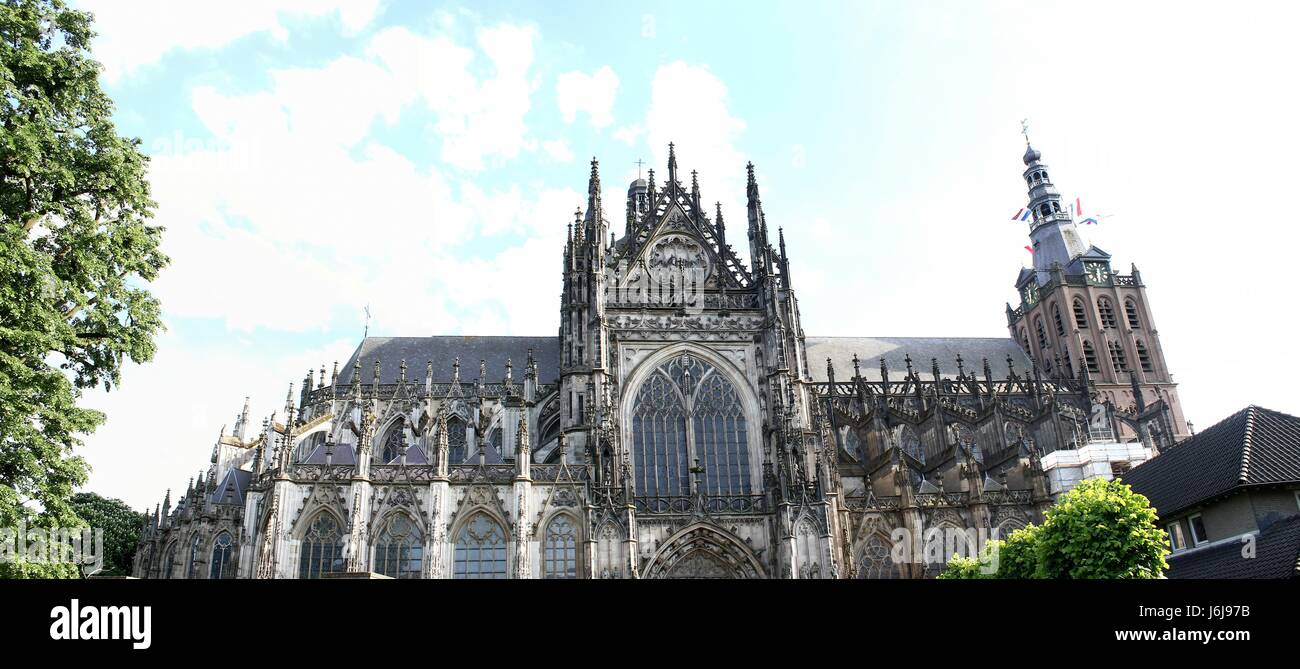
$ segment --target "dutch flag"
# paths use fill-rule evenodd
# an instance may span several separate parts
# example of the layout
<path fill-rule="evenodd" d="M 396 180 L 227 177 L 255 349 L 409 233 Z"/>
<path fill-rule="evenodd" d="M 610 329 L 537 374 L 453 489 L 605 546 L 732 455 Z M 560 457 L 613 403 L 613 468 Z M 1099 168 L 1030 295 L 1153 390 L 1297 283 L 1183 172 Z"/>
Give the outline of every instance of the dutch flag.
<path fill-rule="evenodd" d="M 1016 221 L 1027 221 L 1032 214 L 1032 210 L 1027 208 L 1022 208 L 1014 214 L 1011 220 Z"/>

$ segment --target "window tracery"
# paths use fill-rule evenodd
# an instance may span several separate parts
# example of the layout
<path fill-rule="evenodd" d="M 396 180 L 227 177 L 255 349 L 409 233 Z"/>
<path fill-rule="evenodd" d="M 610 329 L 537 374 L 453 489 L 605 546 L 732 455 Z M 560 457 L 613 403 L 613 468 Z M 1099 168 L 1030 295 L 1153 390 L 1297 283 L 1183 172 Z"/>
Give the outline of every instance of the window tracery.
<path fill-rule="evenodd" d="M 303 537 L 299 561 L 299 578 L 306 579 L 320 578 L 324 574 L 344 571 L 344 562 L 342 554 L 341 531 L 335 518 L 327 512 L 320 512 L 309 526 Z"/>
<path fill-rule="evenodd" d="M 500 524 L 484 513 L 478 512 L 465 523 L 456 536 L 453 570 L 453 577 L 457 579 L 506 579 L 506 535 Z"/>
<path fill-rule="evenodd" d="M 375 571 L 391 578 L 400 579 L 416 579 L 421 577 L 424 553 L 423 535 L 418 525 L 404 514 L 398 512 L 385 526 L 375 547 Z"/>
<path fill-rule="evenodd" d="M 683 354 L 665 363 L 654 371 L 637 392 L 631 420 L 634 484 L 640 496 L 678 496 L 690 493 L 689 470 L 696 458 L 704 468 L 704 488 L 709 495 L 728 495 L 749 494 L 752 488 L 748 443 L 748 428 L 741 398 L 734 385 L 712 365 L 688 354 Z"/>

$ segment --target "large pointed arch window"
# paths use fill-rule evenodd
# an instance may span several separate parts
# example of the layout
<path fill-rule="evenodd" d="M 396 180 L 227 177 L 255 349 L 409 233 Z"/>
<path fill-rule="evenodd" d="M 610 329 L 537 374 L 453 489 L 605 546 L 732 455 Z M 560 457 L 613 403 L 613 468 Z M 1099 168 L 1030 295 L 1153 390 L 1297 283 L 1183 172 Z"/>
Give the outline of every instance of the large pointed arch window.
<path fill-rule="evenodd" d="M 632 413 L 632 457 L 637 495 L 653 497 L 686 495 L 690 493 L 689 472 L 696 458 L 704 468 L 704 491 L 710 495 L 750 494 L 752 487 L 748 443 L 748 428 L 741 399 L 734 385 L 711 364 L 684 353 L 661 365 L 645 381 L 636 395 Z"/>
<path fill-rule="evenodd" d="M 229 579 L 234 577 L 233 542 L 232 536 L 227 532 L 221 532 L 214 541 L 209 568 L 209 579 Z"/>
<path fill-rule="evenodd" d="M 484 513 L 478 512 L 464 524 L 456 535 L 454 555 L 453 577 L 457 579 L 506 579 L 506 535 L 500 524 Z"/>
<path fill-rule="evenodd" d="M 894 579 L 900 577 L 900 571 L 893 557 L 890 542 L 884 537 L 879 534 L 872 534 L 864 544 L 859 554 L 857 569 L 857 579 Z"/>
<path fill-rule="evenodd" d="M 421 577 L 424 550 L 423 535 L 419 527 L 406 514 L 398 513 L 392 517 L 381 532 L 375 547 L 375 571 L 391 578 L 402 579 L 417 579 Z"/>
<path fill-rule="evenodd" d="M 564 513 L 554 517 L 547 525 L 544 538 L 543 557 L 544 577 L 550 579 L 577 579 L 577 528 L 573 518 Z"/>
<path fill-rule="evenodd" d="M 338 522 L 330 513 L 320 512 L 309 526 L 302 540 L 299 561 L 299 579 L 316 579 L 326 574 L 344 571 L 344 563 L 342 553 L 342 535 Z"/>

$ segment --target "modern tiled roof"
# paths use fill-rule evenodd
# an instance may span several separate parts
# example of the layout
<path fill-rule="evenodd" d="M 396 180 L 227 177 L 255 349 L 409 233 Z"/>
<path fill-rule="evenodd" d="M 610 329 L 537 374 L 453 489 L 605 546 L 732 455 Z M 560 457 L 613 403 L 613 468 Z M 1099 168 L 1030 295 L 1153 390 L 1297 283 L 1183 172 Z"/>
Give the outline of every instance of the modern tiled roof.
<path fill-rule="evenodd" d="M 1236 541 L 1229 541 L 1219 545 L 1172 556 L 1168 560 L 1170 568 L 1166 575 L 1170 578 L 1212 578 L 1231 579 L 1260 578 L 1271 579 L 1294 578 L 1300 575 L 1300 514 L 1276 522 L 1255 536 L 1255 553 L 1253 557 L 1242 557 L 1243 543 Z"/>
<path fill-rule="evenodd" d="M 401 360 L 407 361 L 407 381 L 424 382 L 426 362 L 432 361 L 435 382 L 448 382 L 452 379 L 454 358 L 460 357 L 460 379 L 466 383 L 478 379 L 480 359 L 486 364 L 487 382 L 496 383 L 504 380 L 507 358 L 512 362 L 515 383 L 523 383 L 528 352 L 531 348 L 539 369 L 539 383 L 552 383 L 559 377 L 559 339 L 555 336 L 430 336 L 426 337 L 366 337 L 339 373 L 338 384 L 346 385 L 352 383 L 353 365 L 359 358 L 361 365 L 361 381 L 370 384 L 375 359 L 381 362 L 380 379 L 382 384 L 397 383 Z"/>
<path fill-rule="evenodd" d="M 830 358 L 834 364 L 837 381 L 849 380 L 853 374 L 852 357 L 858 355 L 862 376 L 869 381 L 880 381 L 879 358 L 885 358 L 892 381 L 901 381 L 906 373 L 905 357 L 910 355 L 914 369 L 923 380 L 932 379 L 931 358 L 937 359 L 942 377 L 955 378 L 958 374 L 956 358 L 961 355 L 966 373 L 982 377 L 982 359 L 987 358 L 995 379 L 1006 379 L 1008 368 L 1006 361 L 1011 356 L 1017 374 L 1024 376 L 1032 373 L 1029 360 L 1019 346 L 1009 337 L 987 338 L 947 337 L 943 338 L 907 337 L 898 338 L 844 337 L 823 337 L 807 336 L 805 342 L 811 377 L 816 381 L 827 381 L 826 359 Z"/>
<path fill-rule="evenodd" d="M 1174 446 L 1123 475 L 1122 479 L 1137 492 L 1147 497 L 1159 515 L 1164 517 L 1243 486 L 1284 483 L 1300 481 L 1300 418 L 1252 405 Z"/>

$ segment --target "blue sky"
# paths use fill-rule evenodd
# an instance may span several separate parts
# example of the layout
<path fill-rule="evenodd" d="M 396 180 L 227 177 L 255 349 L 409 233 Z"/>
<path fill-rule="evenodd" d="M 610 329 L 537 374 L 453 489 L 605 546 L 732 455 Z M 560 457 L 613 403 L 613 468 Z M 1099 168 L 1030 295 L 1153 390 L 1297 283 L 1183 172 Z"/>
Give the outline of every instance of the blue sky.
<path fill-rule="evenodd" d="M 1297 10 L 1283 3 L 1221 8 L 1200 4 L 1007 2 L 765 3 L 406 3 L 393 0 L 270 0 L 226 3 L 80 2 L 99 16 L 96 49 L 122 132 L 143 139 L 172 265 L 155 284 L 169 326 L 153 364 L 126 369 L 122 389 L 88 396 L 111 417 L 83 450 L 95 468 L 89 488 L 144 506 L 196 473 L 248 394 L 259 417 L 275 410 L 308 369 L 346 358 L 362 334 L 364 305 L 371 305 L 371 334 L 550 334 L 558 321 L 560 241 L 575 208 L 584 204 L 589 157 L 599 157 L 609 219 L 621 222 L 624 191 L 641 158 L 662 171 L 669 141 L 676 141 L 682 170 L 698 169 L 705 200 L 720 200 L 729 221 L 742 222 L 744 163 L 755 162 L 769 222 L 785 229 L 806 332 L 819 335 L 1002 336 L 1016 270 L 1028 261 L 1024 226 L 1008 219 L 1023 203 L 1021 118 L 1066 197 L 1082 197 L 1086 212 L 1115 214 L 1084 235 L 1114 256 L 1117 269 L 1140 266 L 1188 418 L 1203 428 L 1251 402 L 1300 414 L 1300 398 L 1286 385 L 1295 321 L 1286 287 L 1297 234 L 1285 196 L 1296 184 L 1297 106 L 1290 68 L 1300 59 L 1288 30 Z"/>

